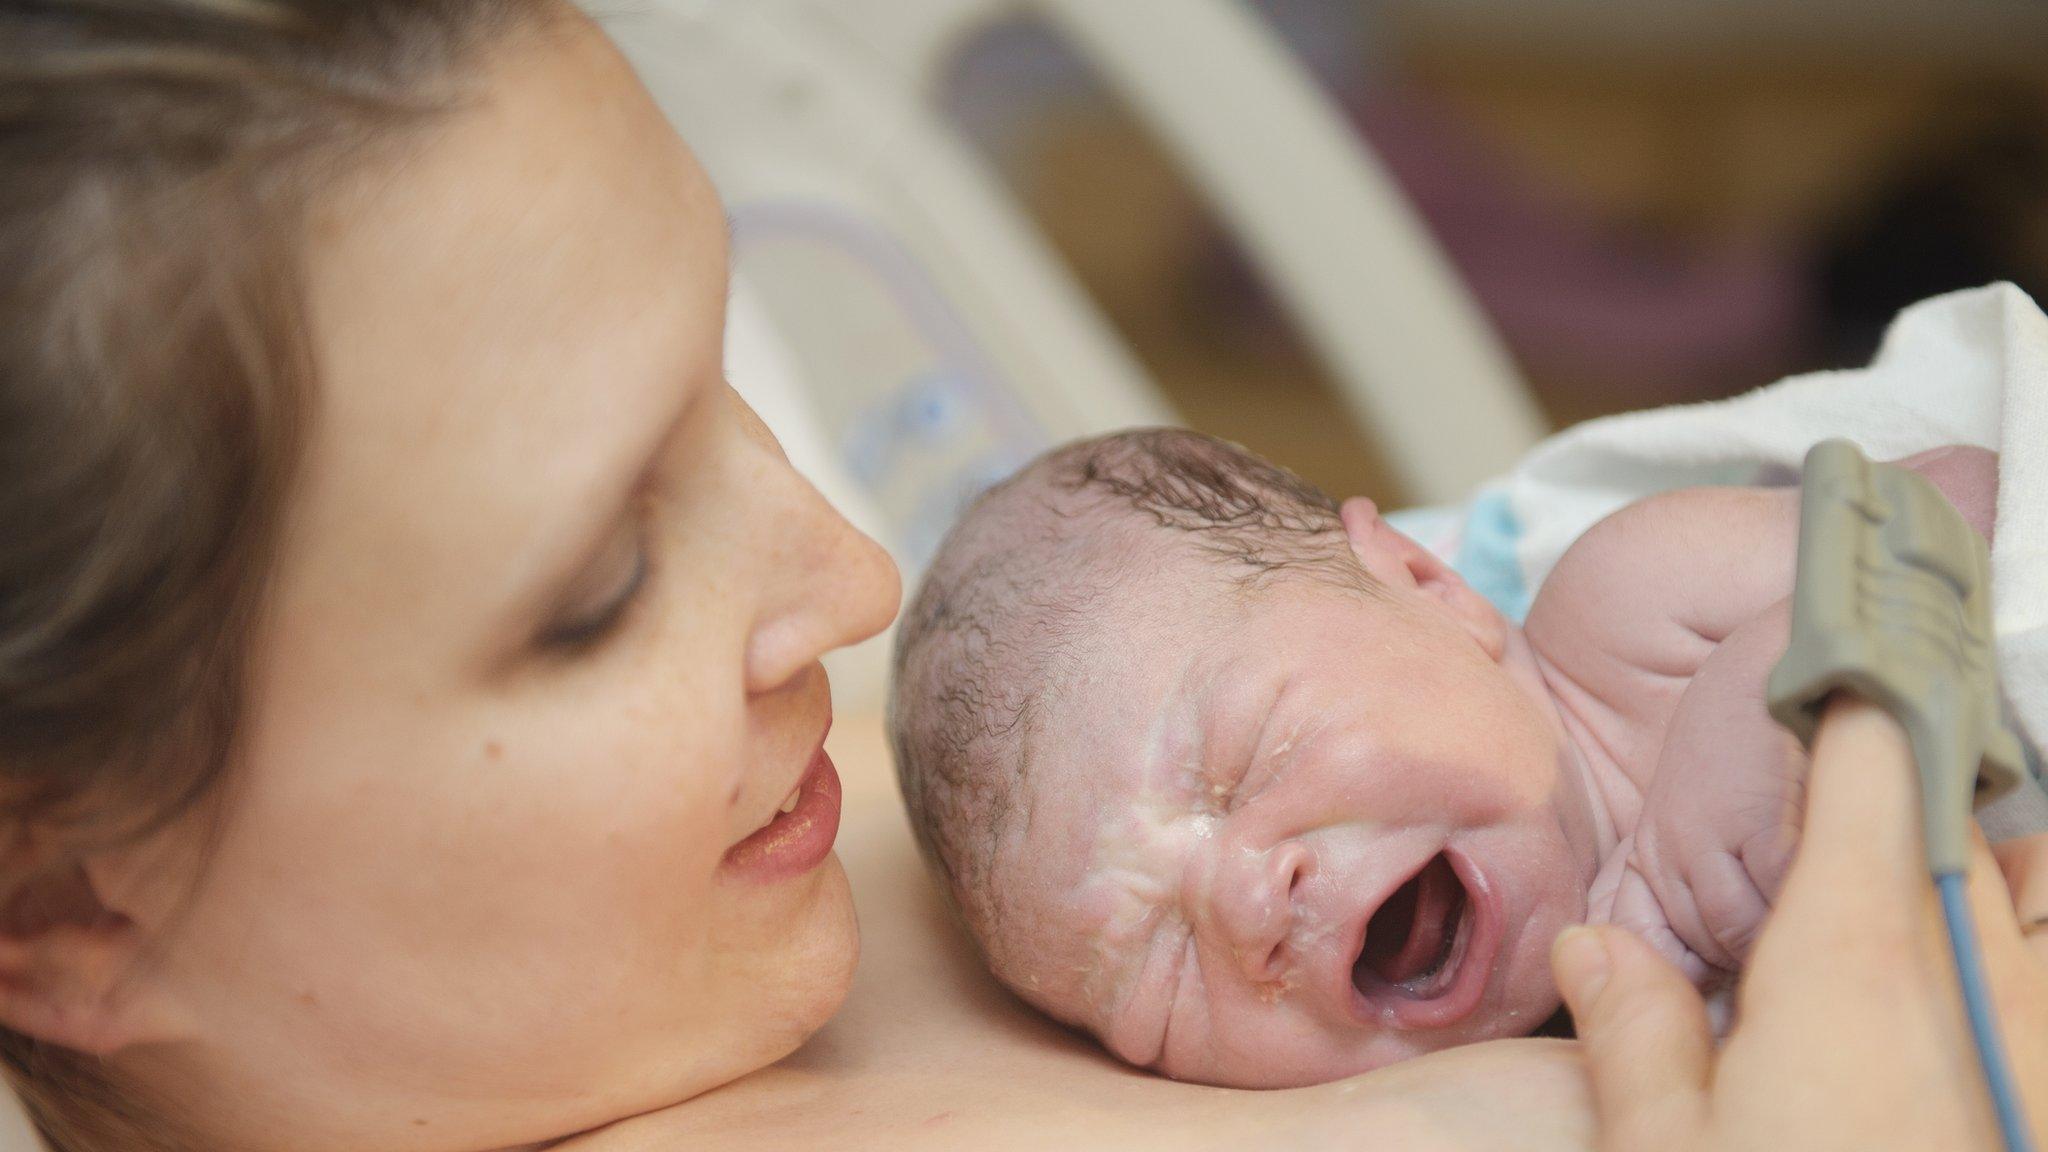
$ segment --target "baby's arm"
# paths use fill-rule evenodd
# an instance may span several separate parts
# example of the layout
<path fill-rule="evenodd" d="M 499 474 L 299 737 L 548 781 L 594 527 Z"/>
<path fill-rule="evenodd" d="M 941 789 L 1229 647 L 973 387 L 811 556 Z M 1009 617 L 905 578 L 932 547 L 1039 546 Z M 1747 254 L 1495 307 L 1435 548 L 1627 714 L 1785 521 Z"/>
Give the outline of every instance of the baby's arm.
<path fill-rule="evenodd" d="M 1661 732 L 1677 699 L 1677 691 L 1644 692 L 1646 678 L 1662 677 L 1680 690 L 1716 647 L 1749 622 L 1791 594 L 1795 576 L 1799 506 L 1797 488 L 1690 488 L 1656 495 L 1627 506 L 1595 525 L 1568 549 L 1540 591 L 1525 628 L 1531 641 L 1577 687 L 1627 721 Z M 1982 448 L 1959 446 L 1931 450 L 1896 462 L 1932 481 L 1977 532 L 1990 539 L 1996 500 L 1998 456 Z M 1654 754 L 1636 765 L 1647 770 Z"/>
<path fill-rule="evenodd" d="M 1629 840 L 1615 854 L 1595 891 L 1595 917 L 1636 930 L 1704 987 L 1738 970 L 1778 891 L 1797 843 L 1806 761 L 1799 743 L 1769 717 L 1765 703 L 1766 678 L 1787 644 L 1791 605 L 1787 598 L 1729 634 L 1702 665 L 1673 712 L 1639 820 Z"/>
<path fill-rule="evenodd" d="M 1552 685 L 1594 733 L 1601 749 L 1640 796 L 1648 794 L 1674 714 L 1691 683 L 1725 639 L 1791 593 L 1797 545 L 1798 492 L 1791 489 L 1701 488 L 1671 492 L 1637 502 L 1604 519 L 1570 548 L 1542 589 L 1526 624 L 1527 638 L 1555 675 Z M 1619 810 L 1614 815 L 1625 831 L 1637 820 L 1637 811 Z"/>
<path fill-rule="evenodd" d="M 1542 647 L 1538 632 L 1572 640 L 1551 647 L 1589 654 L 1571 668 L 1575 679 L 1597 695 L 1633 696 L 1644 671 L 1688 677 L 1710 650 L 1740 626 L 1791 592 L 1797 548 L 1798 491 L 1791 488 L 1701 487 L 1662 493 L 1630 504 L 1594 525 L 1567 550 L 1542 588 L 1528 623 L 1531 639 Z M 1612 677 L 1622 677 L 1611 693 L 1600 691 Z"/>
<path fill-rule="evenodd" d="M 1799 826 L 1805 759 L 1797 743 L 1769 718 L 1764 699 L 1768 674 L 1788 642 L 1790 573 L 1784 571 L 1781 597 L 1726 633 L 1696 670 L 1669 713 L 1640 816 L 1629 842 L 1615 856 L 1595 892 L 1598 917 L 1637 929 L 1703 985 L 1739 969 L 1790 864 Z M 1988 534 L 1995 506 L 1997 457 L 1978 448 L 1930 452 L 1900 462 L 1931 480 L 1979 531 Z M 1749 525 L 1759 539 L 1773 540 L 1796 527 L 1796 509 L 1728 501 L 1720 513 L 1737 523 L 1744 513 L 1784 515 L 1787 523 Z M 1695 502 L 1674 510 L 1681 515 L 1712 515 L 1723 496 L 1704 489 Z M 1718 615 L 1712 606 L 1689 617 L 1687 626 L 1703 637 Z M 1762 582 L 1730 585 L 1741 595 L 1767 594 L 1778 587 Z M 1754 575 L 1774 566 L 1768 559 L 1750 570 Z"/>

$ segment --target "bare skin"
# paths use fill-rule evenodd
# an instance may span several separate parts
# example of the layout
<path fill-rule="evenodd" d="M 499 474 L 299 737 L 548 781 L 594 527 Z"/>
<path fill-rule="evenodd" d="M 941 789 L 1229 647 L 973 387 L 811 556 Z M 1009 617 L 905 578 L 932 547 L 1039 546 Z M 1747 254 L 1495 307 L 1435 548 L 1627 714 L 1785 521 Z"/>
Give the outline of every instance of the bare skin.
<path fill-rule="evenodd" d="M 830 846 L 838 789 L 817 755 L 832 713 L 820 656 L 884 628 L 900 598 L 894 566 L 790 467 L 770 434 L 721 379 L 727 230 L 712 186 L 608 41 L 572 12 L 561 25 L 494 44 L 455 107 L 318 204 L 306 252 L 319 401 L 253 674 L 238 763 L 214 837 L 205 816 L 86 860 L 67 889 L 89 916 L 0 940 L 0 1020 L 45 1040 L 95 1054 L 122 1087 L 192 1133 L 188 1146 L 235 1152 L 464 1152 L 534 1148 L 694 1097 L 792 1052 L 839 1007 L 858 955 L 852 900 Z"/>
<path fill-rule="evenodd" d="M 1500 1041 L 1437 1054 L 1352 1080 L 1303 1089 L 1250 1092 L 1174 1082 L 1120 1065 L 1085 1038 L 1049 1022 L 1006 993 L 986 973 L 930 886 L 900 809 L 878 720 L 846 716 L 837 726 L 830 746 L 846 783 L 846 813 L 838 850 L 853 884 L 864 940 L 861 964 L 846 1006 L 809 1045 L 781 1063 L 678 1108 L 640 1118 L 563 1147 L 562 1152 L 670 1152 L 682 1148 L 831 1147 L 849 1152 L 933 1149 L 1183 1150 L 1213 1148 L 1379 1149 L 1383 1152 L 1583 1152 L 1593 1146 L 1589 1094 L 1574 1044 L 1542 1040 Z"/>
<path fill-rule="evenodd" d="M 1141 526 L 1137 544 L 1157 557 L 1092 604 L 1093 624 L 1066 651 L 1067 669 L 1036 705 L 1020 812 L 994 835 L 1003 914 L 979 926 L 996 975 L 1052 1017 L 1091 1030 L 1120 1059 L 1182 1080 L 1279 1089 L 1333 1081 L 1423 1054 L 1534 1031 L 1559 1004 L 1548 962 L 1549 942 L 1568 924 L 1618 922 L 1654 943 L 1704 988 L 1722 987 L 1739 971 L 1796 847 L 1805 757 L 1764 708 L 1765 682 L 1785 643 L 1797 541 L 1796 489 L 1694 488 L 1639 501 L 1586 532 L 1547 580 L 1523 628 L 1513 627 L 1438 559 L 1386 524 L 1368 499 L 1346 501 L 1340 517 L 1353 556 L 1380 596 L 1301 579 L 1242 596 L 1212 562 Z M 1978 449 L 1942 449 L 1909 460 L 1986 532 L 1996 500 L 1996 456 Z M 1115 514 L 1099 523 L 1062 520 L 1074 532 L 1120 531 Z"/>
<path fill-rule="evenodd" d="M 987 976 L 931 891 L 896 802 L 877 721 L 849 716 L 838 727 L 831 745 L 848 787 L 840 853 L 852 878 L 867 942 L 851 996 L 839 1016 L 797 1055 L 716 1092 L 563 1147 L 562 1152 L 671 1152 L 683 1148 L 830 1147 L 849 1151 L 1072 1148 L 1075 1152 L 1265 1147 L 1423 1152 L 1481 1150 L 1589 1152 L 1600 1145 L 1578 1044 L 1555 1041 L 1496 1041 L 1434 1054 L 1351 1080 L 1305 1089 L 1249 1093 L 1174 1082 L 1132 1070 L 1020 1005 Z M 2021 921 L 2048 915 L 2048 836 L 1998 849 Z M 1609 1120 L 1621 1124 L 1625 1109 L 1654 1110 L 1656 1098 L 1620 1082 Z M 1606 1055 L 1616 1077 L 1643 1054 L 1622 1048 Z M 1867 1052 L 1888 1063 L 1892 1044 L 1880 1043 L 1844 1056 L 1852 1066 Z M 1822 986 L 1838 977 L 1830 963 L 1796 980 Z M 1657 1037 L 1623 1029 L 1614 1040 L 1658 1048 Z M 1664 1147 L 1618 1130 L 1618 1149 Z M 1802 1017 L 1802 1026 L 1827 1031 L 1834 1024 L 1824 1015 Z M 2048 930 L 2031 938 L 2037 956 L 2048 962 Z M 1846 933 L 1865 929 L 1861 912 L 1843 920 Z M 1834 1005 L 1830 1010 L 1866 1016 L 1864 1005 Z"/>
<path fill-rule="evenodd" d="M 64 892 L 92 905 L 84 922 L 0 942 L 0 1020 L 51 1042 L 96 1053 L 130 1093 L 160 1101 L 200 1147 L 238 1152 L 497 1152 L 551 1148 L 1031 1146 L 1061 1132 L 1120 1148 L 1294 1132 L 1333 1148 L 1392 1131 L 1416 1149 L 1499 1146 L 1452 1116 L 1479 1097 L 1525 1102 L 1531 1130 L 1583 1137 L 1583 1098 L 1566 1048 L 1443 1065 L 1426 1087 L 1415 1076 L 1289 1100 L 1183 1088 L 1124 1072 L 994 994 L 933 912 L 871 735 L 846 840 L 875 946 L 852 1008 L 793 1061 L 748 1077 L 803 1045 L 842 1005 L 859 952 L 847 875 L 829 849 L 816 754 L 831 713 L 819 656 L 883 628 L 899 598 L 894 568 L 807 486 L 720 377 L 727 234 L 711 185 L 606 40 L 574 23 L 497 47 L 459 109 L 321 207 L 307 253 L 323 389 L 302 490 L 297 493 L 237 779 L 203 877 L 172 868 L 207 829 L 187 826 L 87 861 Z"/>
<path fill-rule="evenodd" d="M 736 855 L 803 785 L 828 705 L 817 656 L 881 628 L 897 594 L 888 561 L 826 508 L 717 378 L 723 244 L 709 187 L 601 40 L 564 36 L 504 58 L 488 93 L 399 171 L 323 219 L 313 269 L 329 395 L 284 574 L 248 760 L 213 866 L 193 903 L 160 865 L 177 838 L 89 861 L 78 881 L 98 903 L 100 926 L 3 949 L 11 1025 L 104 1056 L 109 1068 L 173 1101 L 221 1148 L 666 1150 L 687 1147 L 1165 1147 L 1586 1148 L 1586 1095 L 1569 1045 L 1520 1042 L 1473 1047 L 1352 1083 L 1258 1095 L 1173 1084 L 1116 1068 L 1077 1039 L 1029 1017 L 982 978 L 928 896 L 872 743 L 835 743 L 848 763 L 847 862 L 874 945 L 845 1012 L 794 1057 L 758 1074 L 838 1008 L 856 952 L 844 873 L 828 858 L 770 877 Z M 535 643 L 610 617 L 609 641 L 543 653 Z"/>
<path fill-rule="evenodd" d="M 1807 765 L 1802 749 L 1767 715 L 1764 685 L 1788 641 L 1799 497 L 1794 489 L 1696 489 L 1645 500 L 1598 525 L 1570 550 L 1531 614 L 1529 630 L 1563 714 L 1582 733 L 1579 743 L 1625 839 L 1608 857 L 1589 897 L 1589 919 L 1630 927 L 1705 989 L 1726 988 L 1745 961 L 1797 848 Z M 1933 482 L 1980 535 L 1990 536 L 1996 503 L 1997 456 L 1975 447 L 1934 449 L 1899 462 Z M 1741 549 L 1695 542 L 1743 540 Z"/>
<path fill-rule="evenodd" d="M 1741 1019 L 1728 1042 L 1716 1049 L 1702 1002 L 1688 982 L 1633 935 L 1608 928 L 1574 933 L 1557 946 L 1556 972 L 1578 1019 L 1597 1099 L 1603 1152 L 1710 1152 L 1786 1148 L 1830 1152 L 1947 1149 L 1993 1152 L 2002 1147 L 1964 1023 L 1945 932 L 1925 870 L 1910 749 L 1903 731 L 1879 709 L 1851 697 L 1831 703 L 1814 749 L 1802 848 L 1740 985 Z M 1967 881 L 1985 967 L 2018 1093 L 2036 1143 L 2048 1135 L 2048 958 L 2026 931 L 2048 905 L 2041 879 L 2048 837 L 2038 836 L 1989 850 L 1978 837 Z"/>

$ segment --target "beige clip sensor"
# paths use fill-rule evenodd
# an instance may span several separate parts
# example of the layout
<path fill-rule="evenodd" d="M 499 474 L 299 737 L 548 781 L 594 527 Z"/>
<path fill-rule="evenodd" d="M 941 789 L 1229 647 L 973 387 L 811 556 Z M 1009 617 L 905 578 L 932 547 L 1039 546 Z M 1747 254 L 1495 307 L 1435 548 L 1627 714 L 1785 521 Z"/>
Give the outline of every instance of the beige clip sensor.
<path fill-rule="evenodd" d="M 1991 619 L 1989 558 L 1986 545 L 1931 483 L 1904 468 L 1871 462 L 1847 440 L 1827 440 L 1806 456 L 1790 645 L 1768 680 L 1770 714 L 1810 746 L 1826 699 L 1834 691 L 1849 691 L 1885 709 L 1906 731 L 1917 763 L 1929 862 L 1935 873 L 1963 872 L 1968 860 L 1970 811 L 2013 788 L 2025 770 L 2022 746 L 2003 720 Z"/>

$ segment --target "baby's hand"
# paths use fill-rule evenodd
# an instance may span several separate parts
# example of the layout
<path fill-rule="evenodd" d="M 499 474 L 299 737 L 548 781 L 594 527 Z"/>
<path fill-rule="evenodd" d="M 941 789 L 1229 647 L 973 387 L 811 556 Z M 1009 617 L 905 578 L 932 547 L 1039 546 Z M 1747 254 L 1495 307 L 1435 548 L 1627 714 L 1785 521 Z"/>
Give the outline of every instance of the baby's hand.
<path fill-rule="evenodd" d="M 1721 981 L 1721 971 L 1692 949 L 1674 928 L 1643 869 L 1642 861 L 1635 849 L 1635 837 L 1625 838 L 1593 884 L 1589 900 L 1589 921 L 1626 928 L 1650 944 L 1662 956 L 1702 989 L 1710 989 Z"/>
<path fill-rule="evenodd" d="M 1704 989 L 1716 988 L 1741 967 L 1788 870 L 1798 840 L 1806 760 L 1796 740 L 1771 719 L 1764 704 L 1768 672 L 1784 650 L 1789 624 L 1789 602 L 1780 604 L 1728 636 L 1700 668 L 1676 705 L 1638 825 L 1594 887 L 1594 918 L 1630 928 L 1662 952 Z"/>

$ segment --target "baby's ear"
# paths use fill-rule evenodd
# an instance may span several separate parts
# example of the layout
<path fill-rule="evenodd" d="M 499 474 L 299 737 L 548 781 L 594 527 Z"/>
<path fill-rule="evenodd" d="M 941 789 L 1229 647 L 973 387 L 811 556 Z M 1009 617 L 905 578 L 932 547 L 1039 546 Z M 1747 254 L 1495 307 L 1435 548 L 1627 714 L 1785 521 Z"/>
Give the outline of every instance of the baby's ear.
<path fill-rule="evenodd" d="M 1510 625 L 1492 603 L 1471 589 L 1451 567 L 1410 538 L 1385 522 L 1372 500 L 1358 496 L 1343 502 L 1339 513 L 1353 554 L 1377 580 L 1398 592 L 1414 592 L 1439 606 L 1496 661 L 1504 654 Z"/>

